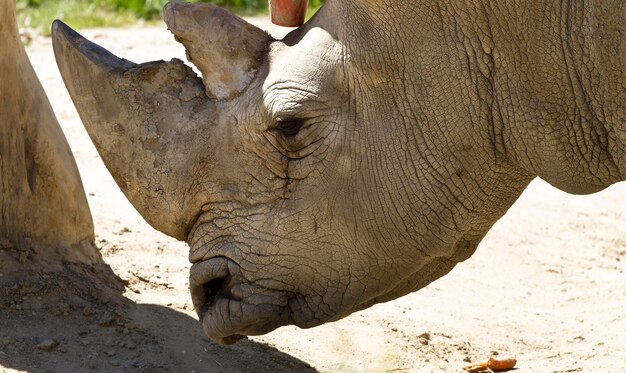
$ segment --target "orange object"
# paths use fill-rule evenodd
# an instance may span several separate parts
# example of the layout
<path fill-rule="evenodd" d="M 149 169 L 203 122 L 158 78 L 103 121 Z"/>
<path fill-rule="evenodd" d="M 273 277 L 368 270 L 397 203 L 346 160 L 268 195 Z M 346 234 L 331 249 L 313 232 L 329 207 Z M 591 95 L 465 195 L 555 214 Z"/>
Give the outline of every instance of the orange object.
<path fill-rule="evenodd" d="M 271 21 L 275 24 L 287 27 L 298 27 L 303 25 L 308 5 L 308 0 L 269 0 L 270 13 Z"/>
<path fill-rule="evenodd" d="M 466 371 L 470 373 L 475 373 L 482 372 L 487 370 L 496 371 L 504 371 L 509 370 L 514 368 L 517 362 L 516 358 L 512 356 L 507 357 L 491 357 L 486 361 L 480 362 L 475 364 L 469 365 L 463 368 Z"/>
<path fill-rule="evenodd" d="M 494 371 L 500 371 L 507 370 L 511 369 L 515 367 L 517 361 L 515 357 L 510 356 L 508 357 L 501 357 L 503 358 L 495 357 L 491 357 L 488 359 L 487 366 L 490 369 Z"/>
<path fill-rule="evenodd" d="M 468 372 L 471 373 L 476 373 L 481 372 L 487 370 L 487 363 L 486 361 L 484 362 L 478 363 L 466 366 L 463 369 Z"/>

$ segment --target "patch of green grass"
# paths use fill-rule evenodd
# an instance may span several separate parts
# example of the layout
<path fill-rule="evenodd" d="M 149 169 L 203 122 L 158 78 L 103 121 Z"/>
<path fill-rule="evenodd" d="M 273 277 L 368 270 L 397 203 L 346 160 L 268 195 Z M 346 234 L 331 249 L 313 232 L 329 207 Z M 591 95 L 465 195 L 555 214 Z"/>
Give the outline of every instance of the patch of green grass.
<path fill-rule="evenodd" d="M 141 20 L 152 21 L 160 19 L 163 6 L 170 0 L 34 0 L 17 0 L 17 14 L 20 27 L 27 27 L 39 30 L 46 35 L 50 35 L 50 25 L 56 19 L 61 19 L 76 29 L 100 27 L 116 27 L 130 24 Z M 201 1 L 215 4 L 229 9 L 242 16 L 248 16 L 268 13 L 268 0 L 191 0 L 197 2 Z M 306 15 L 308 20 L 323 3 L 325 0 L 309 0 L 309 10 Z"/>
<path fill-rule="evenodd" d="M 52 22 L 56 19 L 60 19 L 69 24 L 74 28 L 116 27 L 130 24 L 137 21 L 139 17 L 127 10 L 116 9 L 109 5 L 103 4 L 99 1 L 77 0 L 52 0 L 40 1 L 40 4 L 32 4 L 33 0 L 17 0 L 17 15 L 19 27 L 26 27 L 38 30 L 45 35 L 50 35 L 50 27 Z"/>
<path fill-rule="evenodd" d="M 316 2 L 318 3 L 317 5 L 313 5 L 309 4 L 309 6 L 307 10 L 306 19 L 307 20 L 311 18 L 319 9 L 323 4 L 323 2 L 319 1 Z"/>

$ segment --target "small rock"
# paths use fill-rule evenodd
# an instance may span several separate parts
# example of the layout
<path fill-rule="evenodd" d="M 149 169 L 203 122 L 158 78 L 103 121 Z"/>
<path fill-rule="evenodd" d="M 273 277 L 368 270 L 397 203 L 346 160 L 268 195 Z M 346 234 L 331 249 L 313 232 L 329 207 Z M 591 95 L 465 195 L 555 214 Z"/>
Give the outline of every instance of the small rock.
<path fill-rule="evenodd" d="M 470 363 L 471 363 L 471 358 L 469 356 L 465 356 L 467 357 L 464 357 L 463 362 Z"/>
<path fill-rule="evenodd" d="M 115 316 L 114 314 L 110 312 L 105 312 L 99 319 L 99 325 L 104 327 L 109 326 L 111 326 L 115 321 Z"/>
<path fill-rule="evenodd" d="M 25 251 L 20 253 L 18 259 L 20 263 L 24 263 L 28 260 L 29 256 L 29 252 Z"/>
<path fill-rule="evenodd" d="M 110 357 L 112 357 L 116 355 L 116 351 L 114 350 L 108 350 L 104 353 Z"/>
<path fill-rule="evenodd" d="M 45 340 L 38 344 L 36 347 L 37 348 L 44 351 L 50 351 L 57 347 L 59 344 L 59 342 L 53 339 L 49 339 L 51 340 Z"/>
<path fill-rule="evenodd" d="M 431 336 L 430 333 L 426 332 L 423 333 L 419 335 L 418 334 L 418 338 L 422 338 L 427 340 L 429 341 L 431 340 Z"/>
<path fill-rule="evenodd" d="M 65 303 L 60 303 L 58 307 L 59 311 L 63 312 L 62 313 L 67 315 L 68 314 L 71 312 L 71 307 L 69 304 Z"/>
<path fill-rule="evenodd" d="M 492 351 L 491 350 L 490 355 L 495 356 L 499 355 L 499 352 L 497 351 Z"/>
<path fill-rule="evenodd" d="M 35 287 L 31 286 L 22 286 L 20 290 L 20 294 L 24 296 L 29 295 L 36 292 L 37 289 Z"/>
<path fill-rule="evenodd" d="M 429 344 L 429 340 L 424 338 L 419 338 L 419 342 L 423 345 L 427 345 Z"/>
<path fill-rule="evenodd" d="M 8 242 L 9 241 L 1 238 L 0 239 L 0 250 L 3 249 L 11 249 L 13 248 L 12 244 Z"/>
<path fill-rule="evenodd" d="M 31 43 L 33 38 L 30 32 L 27 31 L 23 29 L 19 29 L 20 42 L 21 40 L 22 44 L 27 45 Z"/>
<path fill-rule="evenodd" d="M 88 306 L 85 306 L 82 311 L 82 314 L 85 316 L 89 316 L 93 315 L 94 311 L 92 307 Z"/>

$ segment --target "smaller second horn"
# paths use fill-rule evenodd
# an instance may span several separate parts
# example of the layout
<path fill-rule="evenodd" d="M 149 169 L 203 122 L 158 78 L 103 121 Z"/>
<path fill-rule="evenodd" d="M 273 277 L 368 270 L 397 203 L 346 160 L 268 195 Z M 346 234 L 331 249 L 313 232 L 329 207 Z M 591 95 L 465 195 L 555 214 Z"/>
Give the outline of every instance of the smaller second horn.
<path fill-rule="evenodd" d="M 174 37 L 186 47 L 188 59 L 201 71 L 208 96 L 220 100 L 228 99 L 244 91 L 253 79 L 263 60 L 267 48 L 272 39 L 266 32 L 254 26 L 226 10 L 214 5 L 203 3 L 192 3 L 170 2 L 164 7 L 164 19 Z"/>

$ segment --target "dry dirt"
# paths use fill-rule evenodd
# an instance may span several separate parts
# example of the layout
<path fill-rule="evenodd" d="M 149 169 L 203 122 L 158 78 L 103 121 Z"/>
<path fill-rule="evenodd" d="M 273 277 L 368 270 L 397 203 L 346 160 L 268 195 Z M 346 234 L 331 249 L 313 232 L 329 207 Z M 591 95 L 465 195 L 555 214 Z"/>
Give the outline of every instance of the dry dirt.
<path fill-rule="evenodd" d="M 71 271 L 88 269 L 70 269 L 62 276 L 40 272 L 26 274 L 12 286 L 0 290 L 0 371 L 58 372 L 81 371 L 268 372 L 310 371 L 343 372 L 453 372 L 494 352 L 517 355 L 519 372 L 626 372 L 626 182 L 591 196 L 569 196 L 538 180 L 533 182 L 507 215 L 494 226 L 473 257 L 458 266 L 452 273 L 421 291 L 353 315 L 341 321 L 307 330 L 288 327 L 225 348 L 205 339 L 192 309 L 187 287 L 187 246 L 150 228 L 125 199 L 103 165 L 80 122 L 56 68 L 49 38 L 35 37 L 27 50 L 48 94 L 78 162 L 96 226 L 97 243 L 105 260 L 120 279 L 111 282 L 126 285 L 116 294 L 100 295 L 99 284 L 77 283 Z M 84 31 L 85 35 L 122 56 L 138 62 L 184 56 L 184 51 L 162 26 Z"/>

